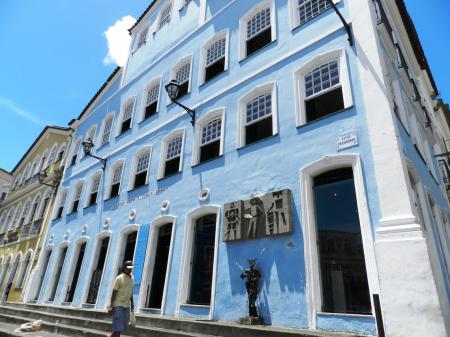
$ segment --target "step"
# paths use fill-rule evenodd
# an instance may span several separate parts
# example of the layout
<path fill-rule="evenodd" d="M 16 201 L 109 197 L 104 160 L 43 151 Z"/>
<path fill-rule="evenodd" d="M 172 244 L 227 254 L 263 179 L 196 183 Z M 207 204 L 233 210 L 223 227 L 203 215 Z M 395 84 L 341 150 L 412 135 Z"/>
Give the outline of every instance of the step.
<path fill-rule="evenodd" d="M 145 314 L 136 314 L 137 323 L 137 327 L 133 329 L 133 336 L 144 336 L 149 330 L 161 329 L 161 332 L 168 330 L 168 333 L 185 333 L 177 336 L 199 336 L 204 335 L 226 337 L 340 337 L 362 337 L 362 335 L 347 333 L 341 333 L 311 330 L 306 330 L 286 328 L 281 328 L 269 326 L 248 326 L 227 322 L 198 320 L 187 318 L 178 318 Z M 17 310 L 9 313 L 15 312 L 18 315 L 27 316 L 37 320 L 40 317 L 45 317 L 45 320 L 54 321 L 59 320 L 61 323 L 89 328 L 100 328 L 104 331 L 108 331 L 111 327 L 111 316 L 104 310 L 85 309 L 50 305 L 15 303 L 2 303 L 1 310 Z M 163 334 L 159 336 L 168 336 Z"/>

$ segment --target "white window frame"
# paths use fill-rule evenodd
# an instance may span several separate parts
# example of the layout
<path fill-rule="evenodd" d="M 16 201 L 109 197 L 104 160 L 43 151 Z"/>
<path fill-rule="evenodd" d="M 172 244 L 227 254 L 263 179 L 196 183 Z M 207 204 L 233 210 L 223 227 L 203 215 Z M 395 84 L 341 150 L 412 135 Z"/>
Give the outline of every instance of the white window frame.
<path fill-rule="evenodd" d="M 148 38 L 150 29 L 149 25 L 145 25 L 147 26 L 142 27 L 136 35 L 135 47 L 134 48 L 132 52 L 133 53 L 135 52 L 145 45 L 146 45 Z M 141 38 L 144 34 L 146 34 L 145 35 L 142 40 L 144 41 L 141 44 Z"/>
<path fill-rule="evenodd" d="M 49 207 L 51 206 L 52 192 L 51 188 L 47 188 L 43 194 L 39 205 L 37 209 L 37 213 L 38 215 L 42 213 L 43 213 L 42 219 L 44 220 L 45 216 L 45 209 L 42 208 L 45 206 L 45 207 Z M 47 205 L 43 205 L 45 200 L 47 196 L 49 197 Z M 39 217 L 38 219 L 40 219 Z"/>
<path fill-rule="evenodd" d="M 111 135 L 113 134 L 114 126 L 115 112 L 113 111 L 109 113 L 108 113 L 102 121 L 101 128 L 101 129 L 98 135 L 98 140 L 99 148 L 103 147 L 109 143 L 111 139 Z M 111 124 L 109 132 L 109 135 L 106 141 L 103 144 L 103 140 L 105 133 L 106 122 L 110 119 L 111 119 Z"/>
<path fill-rule="evenodd" d="M 259 3 L 252 8 L 242 16 L 239 20 L 239 50 L 239 61 L 246 59 L 249 55 L 247 57 L 247 50 L 246 46 L 247 38 L 247 22 L 255 15 L 266 8 L 270 8 L 271 13 L 271 44 L 277 39 L 277 31 L 276 27 L 277 23 L 276 18 L 275 0 L 264 0 Z"/>
<path fill-rule="evenodd" d="M 182 58 L 171 70 L 170 79 L 174 81 L 176 81 L 176 74 L 179 69 L 183 66 L 188 63 L 190 63 L 189 79 L 189 83 L 188 90 L 186 94 L 187 96 L 191 91 L 192 82 L 193 62 L 193 55 L 189 55 Z M 168 96 L 167 97 L 167 105 L 170 105 L 172 102 Z M 182 83 L 177 83 L 180 84 Z"/>
<path fill-rule="evenodd" d="M 49 167 L 54 162 L 56 157 L 58 153 L 58 145 L 56 142 L 51 148 L 51 149 L 48 156 L 47 161 L 46 167 Z"/>
<path fill-rule="evenodd" d="M 29 271 L 32 266 L 32 257 L 33 251 L 30 247 L 25 255 L 21 263 L 20 271 L 16 280 L 15 287 L 18 288 L 23 288 L 23 287 L 26 283 L 25 281 L 28 274 L 28 269 Z M 29 262 L 26 266 L 25 263 L 29 258 Z"/>
<path fill-rule="evenodd" d="M 229 66 L 229 29 L 226 29 L 218 33 L 204 44 L 201 50 L 199 76 L 198 81 L 199 85 L 205 84 L 207 54 L 208 49 L 215 43 L 221 39 L 225 38 L 225 49 L 224 58 L 225 56 L 224 72 L 228 70 Z"/>
<path fill-rule="evenodd" d="M 272 96 L 271 98 L 272 106 L 272 136 L 278 134 L 278 121 L 277 86 L 276 82 L 271 82 L 256 87 L 247 93 L 238 100 L 238 106 L 237 123 L 238 127 L 237 138 L 237 148 L 241 148 L 247 146 L 245 142 L 246 134 L 246 111 L 247 105 L 250 101 L 259 96 L 270 91 Z"/>
<path fill-rule="evenodd" d="M 45 279 L 41 287 L 46 286 L 46 289 L 41 290 L 40 298 L 42 295 L 42 290 L 44 293 L 44 301 L 48 301 L 51 294 L 52 288 L 55 286 L 56 276 L 58 265 L 62 256 L 63 249 L 67 249 L 64 257 L 64 261 L 62 261 L 62 265 L 61 272 L 60 276 L 56 285 L 56 290 L 54 298 L 51 303 L 55 303 L 58 296 L 58 289 L 61 285 L 62 279 L 65 274 L 65 270 L 67 267 L 69 255 L 69 247 L 70 241 L 63 241 L 59 246 L 57 250 L 57 254 L 52 256 L 50 256 L 50 260 L 53 256 L 52 264 L 49 263 L 47 267 L 46 274 L 48 274 L 51 267 L 52 269 L 50 275 L 44 275 Z"/>
<path fill-rule="evenodd" d="M 92 192 L 93 184 L 96 177 L 100 176 L 98 188 L 97 193 L 97 197 L 95 203 L 90 206 L 94 206 L 100 201 L 98 200 L 102 200 L 100 194 L 102 185 L 103 177 L 103 170 L 100 169 L 93 173 L 89 179 L 88 189 L 87 191 L 88 195 L 85 199 L 84 207 L 90 207 L 89 205 L 90 199 Z"/>
<path fill-rule="evenodd" d="M 182 136 L 182 143 L 180 157 L 180 161 L 179 168 L 178 172 L 182 172 L 184 155 L 185 137 L 185 128 L 180 128 L 173 131 L 164 138 L 161 145 L 161 153 L 158 172 L 158 178 L 156 179 L 161 179 L 165 177 L 164 175 L 168 146 L 171 141 L 177 137 Z"/>
<path fill-rule="evenodd" d="M 5 219 L 3 230 L 3 233 L 7 233 L 10 228 L 12 219 L 13 219 L 14 212 L 14 208 L 12 206 L 9 210 Z"/>
<path fill-rule="evenodd" d="M 315 16 L 305 22 L 301 24 L 300 23 L 298 15 L 297 6 L 298 0 L 289 0 L 289 7 L 290 17 L 291 31 L 300 26 L 304 25 L 325 13 L 329 10 L 332 9 L 331 7 Z M 341 0 L 332 0 L 335 5 L 341 2 Z"/>
<path fill-rule="evenodd" d="M 66 203 L 69 192 L 69 188 L 63 188 L 65 187 L 61 188 L 60 188 L 56 201 L 54 204 L 56 206 L 52 207 L 54 208 L 52 219 L 57 219 L 58 211 L 61 206 L 62 202 L 64 203 L 63 208 L 63 210 L 61 214 L 61 219 L 64 215 L 64 211 L 66 208 L 65 202 Z M 64 199 L 63 197 L 64 195 Z"/>
<path fill-rule="evenodd" d="M 91 126 L 86 133 L 85 137 L 84 138 L 84 142 L 85 140 L 86 142 L 89 137 L 94 144 L 95 145 L 96 139 L 97 124 L 95 124 Z M 83 150 L 82 152 L 82 159 L 87 157 Z M 92 150 L 93 153 L 95 150 L 95 146 L 94 147 Z"/>
<path fill-rule="evenodd" d="M 141 105 L 141 111 L 139 121 L 141 122 L 145 120 L 145 112 L 147 105 L 148 90 L 155 86 L 155 85 L 159 84 L 158 101 L 157 99 L 156 115 L 159 111 L 161 97 L 162 77 L 160 76 L 150 81 L 148 85 L 146 86 L 144 90 L 143 97 Z"/>
<path fill-rule="evenodd" d="M 68 158 L 69 162 L 68 164 L 71 165 L 68 167 L 75 166 L 80 160 L 80 151 L 82 139 L 81 135 L 73 144 L 70 157 Z M 72 160 L 76 153 L 77 157 L 72 166 Z"/>
<path fill-rule="evenodd" d="M 16 229 L 18 224 L 19 219 L 22 212 L 22 203 L 19 203 L 15 208 L 15 209 L 12 221 L 10 228 L 11 229 Z"/>
<path fill-rule="evenodd" d="M 136 96 L 131 96 L 121 105 L 119 122 L 117 123 L 116 130 L 116 137 L 118 137 L 122 135 L 121 130 L 122 127 L 125 110 L 129 105 L 129 104 L 133 104 L 133 108 L 131 114 L 130 127 L 129 131 L 132 131 L 133 127 L 133 123 L 136 106 Z M 125 133 L 127 132 L 126 130 Z"/>
<path fill-rule="evenodd" d="M 46 164 L 49 154 L 49 150 L 47 147 L 42 154 L 40 159 L 39 161 L 38 168 L 39 166 L 38 172 L 44 171 L 46 168 L 45 164 Z"/>
<path fill-rule="evenodd" d="M 30 172 L 31 168 L 31 164 L 32 163 L 28 162 L 24 170 L 24 172 L 22 176 L 22 180 L 21 185 L 28 179 L 29 179 Z"/>
<path fill-rule="evenodd" d="M 340 80 L 340 84 L 342 91 L 344 106 L 343 110 L 352 107 L 353 103 L 351 87 L 349 77 L 346 53 L 344 49 L 338 49 L 314 56 L 305 64 L 294 73 L 294 82 L 296 97 L 295 101 L 296 123 L 297 127 L 308 123 L 306 119 L 305 98 L 305 86 L 304 75 L 325 63 L 337 60 L 338 64 Z M 337 89 L 334 86 L 333 89 L 326 89 L 316 96 L 317 97 L 328 92 L 328 90 Z M 312 97 L 308 97 L 310 100 Z"/>
<path fill-rule="evenodd" d="M 202 131 L 205 126 L 211 121 L 220 117 L 221 121 L 221 128 L 220 145 L 219 156 L 223 156 L 224 146 L 225 119 L 225 107 L 220 107 L 208 112 L 200 119 L 196 123 L 193 146 L 192 151 L 192 161 L 191 165 L 194 166 L 200 163 L 200 151 L 202 136 Z"/>
<path fill-rule="evenodd" d="M 120 194 L 120 189 L 122 186 L 122 181 L 125 168 L 125 160 L 126 159 L 122 158 L 117 160 L 113 163 L 109 169 L 108 174 L 108 180 L 105 193 L 104 194 L 104 200 L 107 200 L 111 198 L 110 194 L 111 194 L 113 178 L 114 178 L 114 170 L 120 165 L 122 165 L 122 168 L 119 181 L 120 182 L 119 187 L 119 196 Z"/>
<path fill-rule="evenodd" d="M 32 200 L 33 199 L 29 198 L 24 202 L 24 206 L 21 213 L 20 219 L 23 218 L 24 220 L 22 224 L 22 226 L 26 225 L 27 223 L 27 219 L 29 216 L 29 215 L 31 208 L 32 204 Z M 28 205 L 28 210 L 27 207 L 27 203 Z"/>
<path fill-rule="evenodd" d="M 307 295 L 307 305 L 309 325 L 309 329 L 317 329 L 317 314 L 321 313 L 322 303 L 319 259 L 317 241 L 317 228 L 314 201 L 314 196 L 312 192 L 314 177 L 327 171 L 343 167 L 351 167 L 353 172 L 353 177 L 363 246 L 369 289 L 370 294 L 379 293 L 379 284 L 376 265 L 375 252 L 372 229 L 366 197 L 366 191 L 360 156 L 356 154 L 348 154 L 336 155 L 327 155 L 316 161 L 311 163 L 300 169 L 300 191 L 301 209 L 303 229 Z M 338 314 L 339 316 L 348 317 L 354 317 L 354 314 Z M 371 300 L 373 314 L 374 314 L 372 296 L 370 296 Z"/>
<path fill-rule="evenodd" d="M 30 207 L 30 211 L 26 220 L 26 224 L 31 223 L 35 220 L 39 213 L 40 207 L 42 201 L 42 197 L 41 193 L 38 193 L 32 200 L 31 206 Z M 34 212 L 34 216 L 32 218 L 32 214 L 31 211 L 34 204 L 36 204 L 37 202 L 37 204 L 36 208 Z"/>
<path fill-rule="evenodd" d="M 221 207 L 218 205 L 204 205 L 190 211 L 186 216 L 186 221 L 185 225 L 183 249 L 181 265 L 181 272 L 178 287 L 178 292 L 176 310 L 175 316 L 181 317 L 181 306 L 188 307 L 193 306 L 187 303 L 189 289 L 190 275 L 190 269 L 193 246 L 192 248 L 194 229 L 194 225 L 197 219 L 209 214 L 216 214 L 215 244 L 211 292 L 211 296 L 209 308 L 209 318 L 210 320 L 214 318 L 217 277 L 217 271 L 219 243 L 219 237 L 221 214 Z"/>
<path fill-rule="evenodd" d="M 55 158 L 55 163 L 58 158 L 59 158 L 59 154 L 60 154 L 62 150 L 63 152 L 63 156 L 61 158 L 61 165 L 62 167 L 63 163 L 65 163 L 64 157 L 65 158 L 67 153 L 66 148 L 66 143 L 63 143 L 59 148 L 57 152 L 57 154 Z"/>
<path fill-rule="evenodd" d="M 148 184 L 150 169 L 152 153 L 152 149 L 151 145 L 145 145 L 140 149 L 133 155 L 133 159 L 132 163 L 131 172 L 129 179 L 128 186 L 128 191 L 130 191 L 134 189 L 135 177 L 137 173 L 136 173 L 139 157 L 145 153 L 148 153 L 149 155 L 145 184 L 144 186 Z"/>
<path fill-rule="evenodd" d="M 161 316 L 165 314 L 166 302 L 172 260 L 176 230 L 176 217 L 174 216 L 167 215 L 159 217 L 151 223 L 149 238 L 147 243 L 145 264 L 143 270 L 142 276 L 143 275 L 139 294 L 145 294 L 146 290 L 145 288 L 147 284 L 151 286 L 152 277 L 154 272 L 154 265 L 156 254 L 156 246 L 158 238 L 157 234 L 160 227 L 168 223 L 172 223 L 172 230 L 168 257 L 167 262 L 165 281 L 160 312 Z M 139 296 L 138 309 L 143 309 L 145 305 L 146 296 Z"/>

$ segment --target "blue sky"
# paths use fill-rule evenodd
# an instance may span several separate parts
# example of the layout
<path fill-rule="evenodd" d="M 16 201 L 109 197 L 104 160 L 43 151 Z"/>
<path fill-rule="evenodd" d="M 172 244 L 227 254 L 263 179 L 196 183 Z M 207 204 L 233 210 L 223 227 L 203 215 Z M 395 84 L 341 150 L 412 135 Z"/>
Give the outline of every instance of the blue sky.
<path fill-rule="evenodd" d="M 68 121 L 79 114 L 116 66 L 113 61 L 108 64 L 104 62 L 109 50 L 105 32 L 118 21 L 127 16 L 138 18 L 152 0 L 0 0 L 0 94 L 0 167 L 11 171 L 46 124 L 67 126 Z M 450 2 L 446 0 L 406 0 L 407 6 L 414 21 L 436 82 L 444 100 L 450 103 L 450 68 L 446 61 L 450 54 Z"/>

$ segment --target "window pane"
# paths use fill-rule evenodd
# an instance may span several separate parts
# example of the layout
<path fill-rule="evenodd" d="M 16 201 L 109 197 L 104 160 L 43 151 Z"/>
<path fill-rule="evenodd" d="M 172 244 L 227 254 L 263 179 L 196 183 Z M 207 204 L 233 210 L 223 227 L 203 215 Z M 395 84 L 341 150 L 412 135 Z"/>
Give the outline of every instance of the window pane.
<path fill-rule="evenodd" d="M 299 24 L 305 23 L 326 10 L 331 7 L 325 0 L 298 0 L 297 4 Z"/>
<path fill-rule="evenodd" d="M 111 130 L 113 118 L 112 116 L 105 121 L 102 138 L 101 145 L 103 145 L 105 144 L 109 141 L 110 137 Z"/>
<path fill-rule="evenodd" d="M 247 23 L 247 39 L 249 39 L 269 27 L 270 27 L 271 23 L 270 18 L 270 8 L 266 8 L 254 15 Z"/>
<path fill-rule="evenodd" d="M 139 39 L 137 44 L 137 48 L 139 48 L 146 43 L 146 40 L 148 31 L 148 27 L 146 27 L 141 33 L 140 31 Z"/>
<path fill-rule="evenodd" d="M 180 156 L 181 152 L 182 141 L 182 137 L 180 136 L 172 140 L 168 145 L 167 151 L 167 155 L 166 159 L 168 160 L 178 156 Z"/>
<path fill-rule="evenodd" d="M 272 111 L 272 98 L 270 92 L 261 95 L 255 98 L 248 103 L 246 107 L 246 124 L 257 121 L 258 120 L 269 115 L 271 115 Z"/>
<path fill-rule="evenodd" d="M 304 76 L 305 84 L 305 97 L 309 97 L 322 91 L 332 87 L 336 85 L 340 84 L 338 63 L 336 60 L 331 62 L 327 63 L 316 68 Z"/>
<path fill-rule="evenodd" d="M 140 173 L 147 170 L 150 156 L 150 154 L 151 153 L 147 152 L 140 156 L 137 162 L 136 171 L 136 173 Z"/>
<path fill-rule="evenodd" d="M 147 99 L 146 104 L 147 106 L 158 100 L 159 92 L 159 83 L 150 88 L 147 92 Z"/>
<path fill-rule="evenodd" d="M 225 38 L 224 38 L 217 41 L 211 46 L 209 47 L 207 51 L 206 64 L 208 66 L 225 56 L 225 50 L 226 42 Z"/>
<path fill-rule="evenodd" d="M 318 246 L 323 302 L 322 310 L 326 312 L 367 314 L 371 313 L 371 307 L 360 226 L 353 177 L 352 168 L 343 168 L 324 173 L 314 179 L 314 186 L 315 208 L 318 236 Z"/>
<path fill-rule="evenodd" d="M 317 119 L 324 117 L 340 110 L 344 109 L 344 104 L 342 92 L 342 88 L 338 86 L 338 88 L 308 100 L 305 103 L 306 115 L 307 123 Z"/>
<path fill-rule="evenodd" d="M 171 16 L 172 6 L 172 2 L 170 2 L 170 3 L 167 7 L 162 10 L 160 17 L 159 25 L 159 29 L 170 22 Z"/>
<path fill-rule="evenodd" d="M 180 85 L 189 80 L 190 70 L 190 63 L 186 63 L 180 67 L 179 68 L 176 72 L 175 79 L 178 84 L 180 84 Z"/>
<path fill-rule="evenodd" d="M 208 123 L 203 127 L 202 132 L 201 144 L 203 145 L 211 142 L 217 139 L 220 139 L 221 135 L 221 127 L 222 119 L 218 118 L 213 120 Z"/>

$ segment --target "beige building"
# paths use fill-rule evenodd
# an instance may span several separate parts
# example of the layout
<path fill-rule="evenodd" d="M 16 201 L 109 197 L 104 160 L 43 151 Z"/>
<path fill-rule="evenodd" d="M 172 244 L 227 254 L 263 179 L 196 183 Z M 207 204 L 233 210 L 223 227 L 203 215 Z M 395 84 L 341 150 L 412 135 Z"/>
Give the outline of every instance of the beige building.
<path fill-rule="evenodd" d="M 6 198 L 8 191 L 9 191 L 12 180 L 12 176 L 10 173 L 5 170 L 0 168 L 0 202 L 4 201 Z"/>
<path fill-rule="evenodd" d="M 53 126 L 46 126 L 12 171 L 12 182 L 6 198 L 0 205 L 0 301 L 20 301 L 23 297 L 28 278 L 35 265 L 41 245 L 41 237 L 45 236 L 58 183 L 61 178 L 68 148 L 70 144 L 71 129 Z"/>

